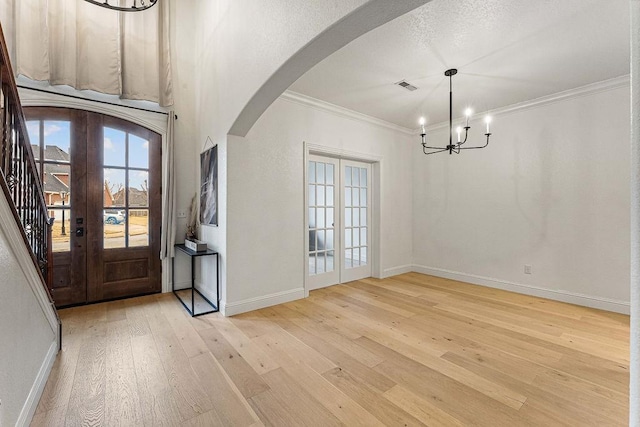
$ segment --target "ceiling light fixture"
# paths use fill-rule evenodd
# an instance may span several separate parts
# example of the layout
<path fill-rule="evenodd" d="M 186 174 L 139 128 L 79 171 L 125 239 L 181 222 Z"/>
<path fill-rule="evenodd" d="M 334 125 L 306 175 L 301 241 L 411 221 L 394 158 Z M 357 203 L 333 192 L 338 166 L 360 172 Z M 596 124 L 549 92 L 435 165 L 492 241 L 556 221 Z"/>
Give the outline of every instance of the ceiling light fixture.
<path fill-rule="evenodd" d="M 158 0 L 109 0 L 98 1 L 94 0 L 84 0 L 92 4 L 113 10 L 125 12 L 137 12 L 146 10 L 154 6 L 158 1 Z M 110 4 L 109 1 L 111 1 L 117 5 Z"/>
<path fill-rule="evenodd" d="M 486 130 L 486 143 L 482 146 L 478 146 L 462 147 L 467 141 L 469 128 L 469 120 L 473 112 L 469 107 L 465 110 L 466 124 L 464 127 L 459 126 L 456 128 L 457 136 L 457 143 L 453 144 L 453 125 L 452 86 L 452 77 L 457 73 L 457 69 L 449 69 L 443 74 L 449 78 L 449 144 L 444 147 L 436 147 L 428 146 L 426 141 L 425 118 L 421 117 L 419 122 L 421 127 L 421 135 L 423 150 L 424 154 L 428 155 L 448 151 L 450 155 L 454 153 L 459 154 L 461 150 L 470 149 L 478 149 L 487 147 L 491 136 L 490 129 L 491 116 L 485 116 Z M 464 140 L 461 139 L 461 135 L 464 128 Z"/>

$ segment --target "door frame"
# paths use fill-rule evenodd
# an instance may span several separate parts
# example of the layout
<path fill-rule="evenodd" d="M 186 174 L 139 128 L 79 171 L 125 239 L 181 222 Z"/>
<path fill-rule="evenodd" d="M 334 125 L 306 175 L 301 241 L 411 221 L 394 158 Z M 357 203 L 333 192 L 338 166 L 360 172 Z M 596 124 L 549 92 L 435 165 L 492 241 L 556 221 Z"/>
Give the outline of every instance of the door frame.
<path fill-rule="evenodd" d="M 122 101 L 122 106 L 106 103 L 100 99 L 86 99 L 84 92 L 74 91 L 74 98 L 60 94 L 44 91 L 38 88 L 21 87 L 19 91 L 22 107 L 58 107 L 84 110 L 116 117 L 144 127 L 160 135 L 163 153 L 166 153 L 167 141 L 167 115 L 170 111 L 159 111 L 155 112 L 139 109 L 149 107 L 130 102 Z M 168 257 L 161 261 L 161 280 L 163 293 L 171 292 L 171 258 Z M 164 162 L 162 162 L 162 183 L 167 173 Z M 165 188 L 162 188 L 162 205 L 164 210 L 166 193 Z M 107 102 L 114 102 L 110 98 Z M 164 228 L 160 233 L 165 233 Z"/>
<path fill-rule="evenodd" d="M 308 203 L 307 188 L 309 155 L 315 155 L 338 159 L 349 160 L 371 164 L 371 186 L 370 190 L 371 214 L 371 261 L 372 277 L 381 278 L 383 274 L 382 267 L 381 240 L 381 204 L 383 189 L 381 184 L 382 168 L 384 161 L 382 157 L 376 155 L 340 149 L 309 143 L 304 140 L 303 145 L 303 217 L 303 241 L 302 248 L 304 267 L 304 295 L 308 298 L 310 289 L 308 283 L 309 273 L 308 250 L 309 246 L 308 219 Z"/>

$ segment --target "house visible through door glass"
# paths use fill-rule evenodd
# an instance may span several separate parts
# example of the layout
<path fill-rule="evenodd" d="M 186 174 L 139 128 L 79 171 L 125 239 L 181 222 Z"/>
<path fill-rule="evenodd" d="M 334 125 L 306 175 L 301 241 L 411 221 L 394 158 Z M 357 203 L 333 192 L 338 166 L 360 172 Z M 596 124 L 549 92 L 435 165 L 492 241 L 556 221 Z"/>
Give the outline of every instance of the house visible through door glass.
<path fill-rule="evenodd" d="M 72 185 L 70 161 L 70 152 L 71 134 L 69 121 L 35 120 L 27 122 L 27 129 L 37 167 L 43 187 L 45 200 L 48 210 L 49 217 L 54 219 L 52 231 L 52 252 L 66 252 L 70 250 L 70 235 L 71 197 Z"/>
<path fill-rule="evenodd" d="M 104 193 L 104 248 L 119 248 L 149 246 L 149 141 L 130 133 L 115 129 L 104 127 L 103 159 Z"/>

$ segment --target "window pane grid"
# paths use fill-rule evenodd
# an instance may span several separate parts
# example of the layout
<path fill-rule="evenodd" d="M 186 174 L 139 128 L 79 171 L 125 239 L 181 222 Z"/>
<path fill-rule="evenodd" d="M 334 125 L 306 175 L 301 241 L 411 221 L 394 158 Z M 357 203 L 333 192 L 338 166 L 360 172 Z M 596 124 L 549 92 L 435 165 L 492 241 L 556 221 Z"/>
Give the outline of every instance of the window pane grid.
<path fill-rule="evenodd" d="M 118 248 L 148 246 L 149 242 L 149 141 L 126 132 L 111 128 L 105 127 L 104 132 L 103 154 L 104 204 L 104 248 Z"/>
<path fill-rule="evenodd" d="M 333 164 L 311 161 L 308 165 L 308 199 L 309 257 L 309 275 L 319 274 L 334 271 L 334 221 L 335 169 Z"/>
<path fill-rule="evenodd" d="M 344 212 L 345 225 L 344 242 L 344 256 L 345 268 L 352 268 L 367 264 L 367 253 L 368 247 L 367 228 L 368 224 L 367 215 L 367 205 L 368 199 L 367 190 L 368 186 L 367 184 L 368 176 L 366 168 L 351 167 L 347 166 L 345 167 Z"/>

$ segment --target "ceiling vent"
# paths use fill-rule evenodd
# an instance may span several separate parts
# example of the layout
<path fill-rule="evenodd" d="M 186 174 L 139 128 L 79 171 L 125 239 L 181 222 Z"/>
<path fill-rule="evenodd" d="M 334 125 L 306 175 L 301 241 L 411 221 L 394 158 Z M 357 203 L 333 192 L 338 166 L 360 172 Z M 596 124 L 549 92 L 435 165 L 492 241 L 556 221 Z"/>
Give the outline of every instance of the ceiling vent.
<path fill-rule="evenodd" d="M 409 83 L 404 80 L 402 80 L 394 84 L 410 91 L 414 91 L 418 89 L 417 87 Z"/>

